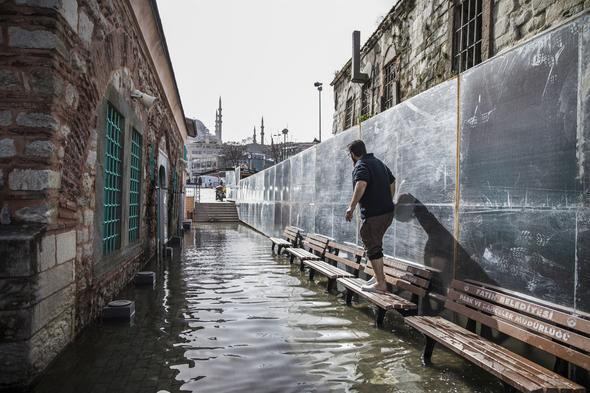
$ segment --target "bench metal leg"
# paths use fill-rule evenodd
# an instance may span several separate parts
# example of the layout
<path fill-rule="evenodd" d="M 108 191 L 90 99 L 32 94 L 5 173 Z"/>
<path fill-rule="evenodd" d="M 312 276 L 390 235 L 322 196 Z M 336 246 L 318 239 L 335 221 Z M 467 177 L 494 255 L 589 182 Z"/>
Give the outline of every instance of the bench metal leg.
<path fill-rule="evenodd" d="M 303 264 L 303 260 L 300 260 L 300 271 L 303 272 L 305 267 L 304 262 Z"/>
<path fill-rule="evenodd" d="M 379 308 L 377 309 L 376 322 L 376 323 L 378 327 L 382 327 L 386 312 L 386 310 Z"/>
<path fill-rule="evenodd" d="M 336 280 L 334 279 L 328 279 L 327 288 L 327 292 L 331 292 L 333 289 L 336 282 Z"/>
<path fill-rule="evenodd" d="M 554 370 L 552 370 L 562 376 L 567 378 L 569 373 L 569 366 L 568 362 L 560 358 L 556 357 L 554 365 Z"/>
<path fill-rule="evenodd" d="M 349 307 L 350 306 L 352 305 L 353 291 L 349 290 L 351 289 L 346 289 L 346 303 Z"/>
<path fill-rule="evenodd" d="M 472 319 L 468 319 L 465 329 L 471 331 L 472 333 L 476 333 L 476 321 Z"/>
<path fill-rule="evenodd" d="M 290 260 L 290 264 L 293 264 L 294 260 L 294 257 L 296 256 L 292 255 L 291 254 Z"/>
<path fill-rule="evenodd" d="M 491 328 L 489 326 L 482 324 L 481 323 L 480 330 L 480 335 L 484 338 L 491 340 L 493 337 Z"/>
<path fill-rule="evenodd" d="M 315 272 L 315 270 L 310 268 L 309 269 L 309 280 L 312 281 L 314 280 Z"/>
<path fill-rule="evenodd" d="M 271 249 L 274 254 L 275 247 L 275 243 L 272 243 Z M 280 254 L 280 246 L 278 250 L 279 250 L 278 254 L 279 253 Z"/>
<path fill-rule="evenodd" d="M 422 363 L 425 365 L 430 365 L 431 363 L 431 359 L 433 351 L 436 341 L 432 339 L 432 338 L 426 335 L 424 335 L 425 339 L 425 345 L 421 359 L 422 359 Z"/>

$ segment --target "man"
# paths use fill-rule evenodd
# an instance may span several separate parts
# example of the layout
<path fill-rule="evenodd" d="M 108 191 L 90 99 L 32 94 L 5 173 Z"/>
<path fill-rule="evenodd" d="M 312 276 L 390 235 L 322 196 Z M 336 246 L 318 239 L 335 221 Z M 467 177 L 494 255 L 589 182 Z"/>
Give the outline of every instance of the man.
<path fill-rule="evenodd" d="M 387 287 L 383 270 L 383 251 L 382 244 L 384 234 L 393 221 L 394 213 L 393 197 L 395 193 L 395 178 L 388 167 L 371 153 L 367 153 L 363 140 L 355 140 L 347 146 L 354 165 L 352 176 L 354 189 L 352 199 L 346 213 L 346 220 L 351 222 L 355 208 L 360 202 L 360 210 L 362 221 L 360 233 L 366 252 L 367 257 L 371 263 L 375 276 L 376 281 L 363 287 L 363 291 L 374 292 L 386 291 Z"/>

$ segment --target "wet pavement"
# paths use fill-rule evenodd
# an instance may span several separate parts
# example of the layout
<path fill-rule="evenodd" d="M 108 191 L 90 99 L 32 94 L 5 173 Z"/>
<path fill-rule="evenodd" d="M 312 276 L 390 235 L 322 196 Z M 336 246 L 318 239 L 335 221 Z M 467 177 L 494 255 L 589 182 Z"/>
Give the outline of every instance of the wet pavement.
<path fill-rule="evenodd" d="M 180 259 L 155 268 L 158 276 L 156 288 L 127 287 L 119 297 L 136 300 L 136 315 L 132 323 L 96 323 L 86 329 L 49 368 L 32 389 L 34 393 L 60 392 L 111 393 L 154 392 L 165 390 L 173 392 L 501 392 L 503 387 L 496 379 L 445 350 L 436 348 L 432 359 L 434 366 L 422 367 L 420 360 L 422 337 L 404 326 L 401 318 L 388 314 L 384 329 L 375 328 L 372 308 L 363 302 L 348 308 L 341 295 L 326 293 L 324 282 L 310 283 L 295 265 L 291 267 L 286 258 L 271 255 L 270 242 L 263 236 L 239 224 L 204 224 L 185 235 L 183 255 Z"/>

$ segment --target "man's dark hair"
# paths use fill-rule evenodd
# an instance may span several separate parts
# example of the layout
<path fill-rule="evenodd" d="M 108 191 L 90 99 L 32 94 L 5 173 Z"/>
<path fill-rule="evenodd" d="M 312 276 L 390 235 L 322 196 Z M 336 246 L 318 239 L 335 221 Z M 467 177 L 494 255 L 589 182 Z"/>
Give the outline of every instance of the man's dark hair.
<path fill-rule="evenodd" d="M 361 157 L 367 153 L 366 147 L 363 141 L 361 140 L 354 140 L 354 141 L 350 143 L 347 147 L 348 147 L 349 152 L 353 153 L 356 157 Z"/>

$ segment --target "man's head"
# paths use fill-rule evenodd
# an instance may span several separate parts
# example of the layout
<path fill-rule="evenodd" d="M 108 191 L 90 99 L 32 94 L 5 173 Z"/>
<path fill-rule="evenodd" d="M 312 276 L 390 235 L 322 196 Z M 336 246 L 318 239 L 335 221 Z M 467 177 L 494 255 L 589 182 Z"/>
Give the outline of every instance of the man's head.
<path fill-rule="evenodd" d="M 355 163 L 367 153 L 365 143 L 361 140 L 356 140 L 352 142 L 347 146 L 352 160 Z"/>

